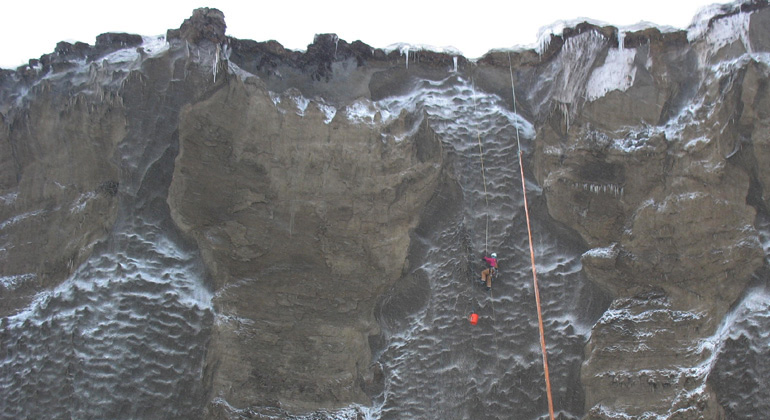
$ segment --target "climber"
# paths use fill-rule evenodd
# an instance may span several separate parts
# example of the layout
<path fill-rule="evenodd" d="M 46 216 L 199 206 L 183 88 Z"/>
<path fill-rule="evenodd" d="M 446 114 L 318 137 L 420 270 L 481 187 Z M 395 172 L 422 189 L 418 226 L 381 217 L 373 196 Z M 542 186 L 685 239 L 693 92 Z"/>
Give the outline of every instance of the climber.
<path fill-rule="evenodd" d="M 488 257 L 483 254 L 482 260 L 486 262 L 488 266 L 481 272 L 481 282 L 486 285 L 486 290 L 491 290 L 491 286 L 492 278 L 496 273 L 498 268 L 497 257 L 497 253 L 493 253 Z"/>

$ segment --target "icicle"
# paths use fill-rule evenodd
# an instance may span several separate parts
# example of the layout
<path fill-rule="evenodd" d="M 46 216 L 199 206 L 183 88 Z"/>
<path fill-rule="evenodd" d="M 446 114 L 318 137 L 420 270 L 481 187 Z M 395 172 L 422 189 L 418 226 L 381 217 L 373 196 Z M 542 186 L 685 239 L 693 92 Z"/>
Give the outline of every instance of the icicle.
<path fill-rule="evenodd" d="M 456 57 L 453 57 L 453 71 L 455 74 L 458 70 L 458 57 L 454 56 Z"/>
<path fill-rule="evenodd" d="M 617 33 L 618 39 L 618 49 L 622 51 L 623 49 L 624 51 L 624 40 L 625 34 L 622 30 L 618 30 L 618 35 Z"/>
<path fill-rule="evenodd" d="M 569 113 L 569 109 L 568 104 L 563 102 L 559 102 L 558 107 L 559 111 L 563 114 L 566 130 L 568 133 L 570 126 Z"/>
<path fill-rule="evenodd" d="M 213 63 L 213 71 L 214 83 L 216 83 L 217 70 L 219 62 L 220 51 L 220 45 L 218 44 L 216 49 L 214 62 Z"/>
<path fill-rule="evenodd" d="M 551 39 L 553 32 L 552 32 L 547 35 L 542 37 L 539 41 L 539 49 L 538 53 L 542 60 L 542 55 L 546 52 L 550 45 Z"/>
<path fill-rule="evenodd" d="M 403 45 L 400 50 L 401 54 L 402 55 L 406 55 L 406 67 L 408 70 L 409 58 L 409 46 L 407 45 Z"/>
<path fill-rule="evenodd" d="M 335 44 L 335 48 L 334 57 L 336 60 L 336 56 L 338 48 L 339 37 L 335 34 L 333 39 Z"/>
<path fill-rule="evenodd" d="M 566 127 L 566 131 L 569 132 L 570 124 L 570 119 L 569 110 L 566 104 L 565 105 L 565 117 Z"/>

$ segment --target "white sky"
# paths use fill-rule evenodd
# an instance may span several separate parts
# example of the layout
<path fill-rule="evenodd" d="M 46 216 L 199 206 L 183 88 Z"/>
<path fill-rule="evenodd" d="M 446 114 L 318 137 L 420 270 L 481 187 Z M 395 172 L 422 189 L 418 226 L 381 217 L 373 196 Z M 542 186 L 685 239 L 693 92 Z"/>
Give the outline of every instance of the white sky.
<path fill-rule="evenodd" d="M 214 7 L 224 12 L 228 36 L 259 41 L 276 40 L 289 49 L 304 50 L 316 33 L 336 33 L 347 42 L 359 40 L 378 48 L 401 42 L 459 49 L 468 58 L 478 58 L 491 49 L 536 44 L 539 29 L 560 20 L 571 20 L 582 17 L 603 21 L 616 26 L 628 26 L 642 21 L 685 29 L 702 7 L 716 2 L 712 0 L 657 0 L 635 1 L 611 0 L 467 0 L 463 1 L 405 0 L 384 0 L 373 2 L 358 0 L 198 0 L 138 0 L 127 2 L 111 2 L 88 0 L 44 1 L 12 0 L 0 6 L 3 18 L 0 28 L 0 68 L 13 68 L 53 51 L 58 41 L 80 41 L 93 45 L 97 35 L 107 32 L 125 32 L 143 35 L 163 35 L 168 28 L 178 28 L 196 7 Z"/>

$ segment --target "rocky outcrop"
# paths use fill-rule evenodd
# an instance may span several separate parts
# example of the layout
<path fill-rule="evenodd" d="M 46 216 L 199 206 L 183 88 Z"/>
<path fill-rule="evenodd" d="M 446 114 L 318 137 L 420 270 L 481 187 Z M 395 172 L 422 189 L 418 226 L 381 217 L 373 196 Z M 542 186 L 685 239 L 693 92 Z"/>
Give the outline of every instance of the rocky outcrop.
<path fill-rule="evenodd" d="M 167 39 L 172 40 L 180 40 L 188 42 L 193 45 L 197 45 L 203 42 L 207 42 L 216 45 L 220 45 L 226 42 L 226 38 L 225 34 L 226 26 L 223 13 L 219 9 L 207 8 L 205 7 L 194 10 L 192 16 L 184 21 L 179 29 L 169 30 L 167 33 Z"/>
<path fill-rule="evenodd" d="M 764 182 L 758 163 L 766 136 L 762 133 L 767 123 L 763 103 L 766 93 L 767 67 L 746 56 L 723 71 L 715 71 L 721 61 L 754 51 L 752 40 L 714 41 L 707 36 L 690 47 L 672 37 L 660 37 L 651 32 L 626 35 L 627 40 L 648 36 L 648 43 L 635 42 L 618 50 L 608 41 L 597 42 L 586 35 L 572 43 L 597 57 L 583 79 L 567 79 L 582 101 L 559 101 L 541 125 L 535 154 L 538 180 L 544 187 L 549 214 L 573 229 L 591 249 L 582 256 L 585 274 L 616 297 L 611 306 L 593 328 L 582 370 L 582 382 L 586 392 L 587 419 L 611 419 L 655 415 L 664 418 L 722 418 L 724 414 L 707 382 L 708 370 L 716 355 L 714 346 L 705 345 L 765 259 L 755 222 L 758 207 L 764 207 Z M 760 24 L 769 12 L 765 9 L 751 16 L 750 28 Z M 615 89 L 596 95 L 597 83 L 614 83 Z M 622 80 L 601 73 L 609 66 L 622 73 Z"/>
<path fill-rule="evenodd" d="M 361 387 L 372 380 L 368 336 L 378 333 L 372 310 L 379 296 L 399 278 L 407 262 L 410 231 L 418 224 L 420 212 L 435 191 L 442 160 L 441 145 L 424 120 L 415 136 L 398 142 L 381 134 L 384 127 L 353 124 L 340 115 L 327 124 L 318 103 L 310 102 L 302 115 L 298 115 L 290 97 L 281 97 L 278 108 L 262 85 L 254 79 L 233 79 L 206 99 L 183 110 L 180 125 L 180 151 L 168 201 L 177 225 L 195 238 L 214 280 L 215 304 L 218 319 L 207 362 L 211 368 L 212 394 L 238 407 L 279 405 L 291 411 L 337 406 L 344 401 L 369 402 Z"/>

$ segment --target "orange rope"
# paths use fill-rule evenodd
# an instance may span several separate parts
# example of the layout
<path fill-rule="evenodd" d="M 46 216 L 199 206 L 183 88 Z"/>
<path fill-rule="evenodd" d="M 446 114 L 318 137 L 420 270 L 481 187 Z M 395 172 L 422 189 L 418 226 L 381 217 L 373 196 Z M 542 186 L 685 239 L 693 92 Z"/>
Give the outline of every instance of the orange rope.
<path fill-rule="evenodd" d="M 539 290 L 536 272 L 536 268 L 531 228 L 526 193 L 526 189 L 523 165 L 523 156 L 520 143 L 518 126 L 514 124 L 516 128 L 516 137 L 518 150 L 519 163 L 521 174 L 523 199 L 528 233 L 534 289 L 535 293 L 541 345 L 544 367 L 544 373 L 546 385 L 548 404 L 550 420 L 554 420 L 554 413 L 553 404 L 547 359 L 547 354 L 541 308 Z M 511 57 L 509 52 L 508 57 L 512 91 L 513 114 L 517 114 L 516 109 L 516 99 L 512 66 Z"/>
<path fill-rule="evenodd" d="M 547 353 L 544 332 L 543 320 L 541 310 L 540 296 L 537 278 L 534 252 L 532 236 L 527 202 L 525 181 L 521 150 L 519 150 L 519 163 L 521 174 L 523 195 L 529 242 L 534 288 L 537 309 L 540 337 L 540 342 L 542 351 L 548 404 L 550 419 L 554 420 L 554 413 L 553 404 L 549 374 L 549 369 L 547 359 Z"/>

